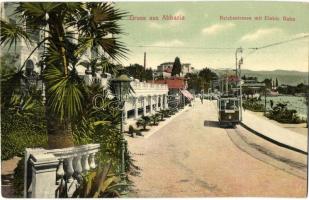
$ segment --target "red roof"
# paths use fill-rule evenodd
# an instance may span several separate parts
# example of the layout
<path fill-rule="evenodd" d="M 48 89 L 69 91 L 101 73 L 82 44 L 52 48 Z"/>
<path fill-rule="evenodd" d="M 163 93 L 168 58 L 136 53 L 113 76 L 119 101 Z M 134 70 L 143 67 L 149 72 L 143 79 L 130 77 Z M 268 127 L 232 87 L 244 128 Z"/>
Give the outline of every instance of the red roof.
<path fill-rule="evenodd" d="M 154 80 L 154 83 L 157 84 L 167 84 L 169 89 L 184 89 L 186 88 L 186 84 L 185 79 L 181 78 L 170 78 L 172 79 L 158 80 Z"/>
<path fill-rule="evenodd" d="M 228 77 L 228 81 L 231 82 L 238 82 L 240 79 L 236 76 L 232 75 Z"/>

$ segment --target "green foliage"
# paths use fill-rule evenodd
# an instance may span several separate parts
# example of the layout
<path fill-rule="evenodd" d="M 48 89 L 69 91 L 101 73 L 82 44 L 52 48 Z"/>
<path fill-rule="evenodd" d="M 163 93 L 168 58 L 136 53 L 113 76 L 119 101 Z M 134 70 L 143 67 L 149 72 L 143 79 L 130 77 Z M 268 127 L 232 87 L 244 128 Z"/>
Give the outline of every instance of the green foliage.
<path fill-rule="evenodd" d="M 284 86 L 279 86 L 277 89 L 280 94 L 295 95 L 297 93 L 309 93 L 309 85 L 306 85 L 302 83 L 296 86 L 292 86 L 288 85 Z"/>
<path fill-rule="evenodd" d="M 188 89 L 200 92 L 203 88 L 205 92 L 206 91 L 210 88 L 214 87 L 212 83 L 213 80 L 217 80 L 218 79 L 218 75 L 214 72 L 207 68 L 203 68 L 199 73 L 190 73 L 186 74 L 186 78 L 188 78 Z"/>
<path fill-rule="evenodd" d="M 161 110 L 160 113 L 162 113 L 164 118 L 170 117 L 170 110 L 168 109 L 163 109 L 165 110 Z"/>
<path fill-rule="evenodd" d="M 6 110 L 2 111 L 1 128 L 1 159 L 6 160 L 11 158 L 15 156 L 22 156 L 26 148 L 43 147 L 47 147 L 47 135 L 46 131 L 45 118 L 43 110 L 39 110 L 30 114 L 18 113 L 23 111 Z"/>
<path fill-rule="evenodd" d="M 105 166 L 100 166 L 94 171 L 89 172 L 85 177 L 84 175 L 84 179 L 80 187 L 75 192 L 72 197 L 75 198 L 99 198 L 116 197 L 120 197 L 120 193 L 118 193 L 122 190 L 125 185 L 124 185 L 120 183 L 121 179 L 115 175 L 111 174 L 111 165 L 109 164 Z"/>
<path fill-rule="evenodd" d="M 55 67 L 49 67 L 44 73 L 44 77 L 47 82 L 46 87 L 47 85 L 47 97 L 48 95 L 47 103 L 52 109 L 54 113 L 58 114 L 61 120 L 66 118 L 70 119 L 75 118 L 81 113 L 83 102 L 84 85 L 81 79 L 77 75 L 73 70 L 68 76 L 63 76 L 63 74 L 60 70 Z"/>
<path fill-rule="evenodd" d="M 171 76 L 174 76 L 179 75 L 179 77 L 182 70 L 182 67 L 179 57 L 176 57 L 174 62 L 171 74 Z"/>
<path fill-rule="evenodd" d="M 136 79 L 140 79 L 138 80 L 143 81 L 152 80 L 153 78 L 153 72 L 151 68 L 147 69 L 148 68 L 144 69 L 145 68 L 141 65 L 137 64 L 133 64 L 133 65 L 128 66 L 124 68 L 126 72 L 127 75 L 135 78 Z"/>
<path fill-rule="evenodd" d="M 160 118 L 160 114 L 159 113 L 155 113 L 157 114 L 153 114 L 151 117 L 150 115 L 151 125 L 158 125 L 158 122 Z"/>
<path fill-rule="evenodd" d="M 261 81 L 265 83 L 266 88 L 271 89 L 272 87 L 272 79 L 270 79 L 266 78 L 266 79 L 263 80 L 265 81 Z"/>
<path fill-rule="evenodd" d="M 106 162 L 111 161 L 114 172 L 119 171 L 119 167 L 121 162 L 121 148 L 123 136 L 120 132 L 121 115 L 121 111 L 119 108 L 119 103 L 115 99 L 111 99 L 107 98 L 106 93 L 103 89 L 99 84 L 92 84 L 94 85 L 87 86 L 85 95 L 84 104 L 81 114 L 72 122 L 75 143 L 78 144 L 100 143 L 100 150 L 99 157 L 102 162 Z M 126 150 L 125 161 L 125 165 L 126 171 L 133 171 L 138 168 L 134 165 L 129 151 Z M 98 94 L 101 95 L 100 100 L 96 102 L 96 105 L 94 105 L 94 99 Z"/>
<path fill-rule="evenodd" d="M 13 180 L 14 192 L 17 198 L 18 197 L 23 197 L 24 183 L 24 164 L 25 160 L 24 157 L 18 162 L 17 166 L 14 171 L 14 178 Z"/>
<path fill-rule="evenodd" d="M 2 20 L 1 21 L 1 41 L 1 45 L 8 45 L 9 48 L 9 50 L 14 43 L 15 50 L 16 48 L 17 42 L 19 42 L 21 38 L 22 39 L 27 42 L 30 42 L 29 36 L 28 35 L 21 26 L 17 26 L 12 24 L 10 24 Z"/>
<path fill-rule="evenodd" d="M 158 113 L 159 119 L 160 121 L 164 121 L 164 119 L 167 114 L 166 110 L 160 110 Z"/>
<path fill-rule="evenodd" d="M 136 125 L 137 127 L 141 127 L 142 125 L 143 129 L 141 130 L 146 130 L 146 128 L 150 123 L 151 120 L 150 117 L 146 116 L 143 116 L 137 120 Z"/>
<path fill-rule="evenodd" d="M 122 43 L 118 41 L 118 35 L 123 34 L 118 22 L 127 14 L 119 10 L 109 3 L 94 3 L 88 2 L 82 3 L 72 2 L 70 3 L 22 2 L 17 4 L 17 8 L 14 13 L 20 17 L 19 24 L 11 24 L 1 21 L 1 44 L 6 44 L 10 45 L 21 39 L 26 39 L 37 44 L 32 52 L 30 52 L 25 62 L 29 59 L 34 52 L 47 40 L 47 50 L 42 57 L 42 61 L 46 66 L 43 73 L 43 77 L 47 92 L 46 97 L 46 107 L 51 116 L 49 122 L 55 122 L 61 126 L 68 122 L 69 124 L 80 117 L 84 112 L 82 108 L 86 107 L 84 103 L 84 87 L 76 72 L 76 66 L 81 60 L 85 53 L 90 50 L 94 59 L 110 57 L 113 60 L 119 61 L 120 58 L 124 58 L 127 50 Z M 21 70 L 25 64 L 23 64 L 15 74 L 7 78 L 5 86 L 13 88 L 15 90 L 4 90 L 8 93 L 3 96 L 10 100 L 15 92 L 16 88 L 20 88 L 20 83 L 24 78 Z M 32 41 L 31 34 L 39 29 L 44 36 L 44 32 L 48 32 L 48 37 L 44 37 L 41 41 Z M 115 66 L 106 66 L 106 63 L 100 63 L 102 69 L 107 71 Z M 27 23 L 27 30 L 25 33 L 21 27 Z M 75 34 L 79 35 L 77 40 L 73 38 Z M 61 131 L 70 133 L 69 129 Z M 48 25 L 49 30 L 43 29 Z M 55 132 L 48 130 L 49 134 Z M 103 48 L 103 52 L 97 50 Z M 76 29 L 67 29 L 73 27 Z M 75 40 L 73 44 L 72 40 Z"/>
<path fill-rule="evenodd" d="M 262 102 L 256 99 L 252 98 L 250 98 L 243 102 L 243 108 L 246 109 L 256 112 L 264 112 L 265 110 L 265 106 L 266 105 L 262 104 Z"/>
<path fill-rule="evenodd" d="M 299 117 L 296 110 L 290 110 L 287 108 L 287 104 L 279 103 L 277 103 L 270 112 L 266 114 L 266 117 L 277 121 L 283 123 L 291 123 L 295 124 L 299 123 L 303 123 L 306 121 L 304 120 L 299 118 Z"/>

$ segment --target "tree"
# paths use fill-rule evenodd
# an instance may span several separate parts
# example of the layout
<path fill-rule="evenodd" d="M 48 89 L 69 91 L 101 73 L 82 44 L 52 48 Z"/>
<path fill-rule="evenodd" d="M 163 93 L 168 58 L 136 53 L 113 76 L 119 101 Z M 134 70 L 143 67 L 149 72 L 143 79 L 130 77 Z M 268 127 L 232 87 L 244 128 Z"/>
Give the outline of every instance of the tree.
<path fill-rule="evenodd" d="M 209 90 L 207 89 L 213 86 L 213 81 L 218 80 L 218 77 L 216 73 L 207 68 L 203 68 L 199 73 L 187 73 L 185 77 L 188 79 L 188 89 L 192 89 L 195 91 L 201 91 L 201 89 L 205 89 L 203 90 L 205 91 Z"/>
<path fill-rule="evenodd" d="M 49 148 L 62 148 L 74 145 L 72 133 L 72 124 L 77 117 L 83 112 L 83 106 L 85 102 L 85 94 L 87 90 L 84 83 L 79 77 L 77 73 L 76 67 L 81 61 L 82 56 L 89 50 L 92 54 L 92 59 L 106 58 L 103 52 L 113 60 L 117 61 L 121 58 L 125 57 L 126 49 L 117 39 L 117 36 L 123 32 L 117 22 L 126 14 L 114 8 L 112 4 L 106 3 L 65 3 L 59 2 L 55 3 L 47 2 L 42 3 L 19 3 L 15 13 L 21 17 L 21 24 L 11 24 L 1 20 L 1 45 L 11 45 L 22 39 L 31 44 L 35 44 L 30 35 L 37 30 L 47 33 L 42 40 L 38 42 L 33 51 L 29 54 L 28 58 L 44 44 L 48 44 L 46 50 L 42 56 L 42 62 L 44 67 L 42 76 L 46 87 L 46 102 L 45 106 Z M 103 67 L 109 65 L 108 59 L 105 59 L 106 62 L 89 61 L 89 65 L 93 67 Z M 15 74 L 19 73 L 24 69 L 25 62 Z M 22 24 L 27 24 L 27 32 L 22 28 Z M 11 78 L 16 78 L 13 73 Z M 78 35 L 78 39 L 72 36 Z M 49 26 L 48 30 L 44 28 Z M 8 81 L 13 80 L 9 78 Z"/>
<path fill-rule="evenodd" d="M 174 62 L 171 74 L 171 76 L 174 76 L 179 75 L 179 77 L 182 70 L 181 62 L 180 61 L 179 57 L 176 57 Z"/>
<path fill-rule="evenodd" d="M 151 68 L 143 69 L 145 68 L 141 65 L 137 64 L 134 64 L 124 68 L 128 76 L 134 77 L 135 79 L 139 79 L 141 81 L 148 80 L 152 80 L 153 78 L 153 70 Z"/>
<path fill-rule="evenodd" d="M 264 79 L 265 80 L 261 82 L 265 83 L 266 88 L 271 89 L 272 87 L 272 79 L 266 79 L 268 78 Z"/>
<path fill-rule="evenodd" d="M 279 85 L 278 80 L 276 77 L 276 82 L 275 85 L 277 89 Z"/>

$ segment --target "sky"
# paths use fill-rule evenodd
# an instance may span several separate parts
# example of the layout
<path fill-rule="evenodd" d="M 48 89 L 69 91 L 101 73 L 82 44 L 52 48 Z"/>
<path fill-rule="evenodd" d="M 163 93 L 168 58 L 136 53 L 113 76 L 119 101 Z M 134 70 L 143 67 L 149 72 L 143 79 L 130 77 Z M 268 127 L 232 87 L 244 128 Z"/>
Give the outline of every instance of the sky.
<path fill-rule="evenodd" d="M 308 72 L 308 55 L 309 41 L 308 37 L 303 39 L 295 40 L 287 43 L 258 50 L 254 52 L 247 48 L 261 47 L 265 45 L 288 40 L 309 35 L 309 3 L 283 2 L 117 2 L 115 7 L 128 12 L 128 16 L 119 23 L 126 34 L 120 37 L 130 51 L 127 60 L 123 60 L 122 64 L 127 65 L 136 63 L 143 64 L 143 56 L 145 51 L 147 54 L 147 67 L 155 68 L 160 64 L 164 62 L 173 62 L 177 55 L 182 63 L 190 63 L 196 69 L 201 69 L 205 67 L 216 68 L 235 68 L 235 52 L 236 48 L 240 47 L 244 48 L 243 53 L 243 63 L 242 68 L 253 70 L 294 70 Z M 228 17 L 230 16 L 251 18 L 251 20 L 222 20 L 221 16 Z M 185 18 L 182 20 L 164 20 L 163 15 L 179 16 Z M 145 18 L 145 20 L 132 20 L 132 16 Z M 282 20 L 284 16 L 294 21 L 288 21 Z M 151 20 L 150 17 L 158 17 L 158 20 Z M 269 20 L 274 17 L 280 20 Z M 259 20 L 254 18 L 261 16 Z M 268 16 L 267 20 L 264 16 Z"/>

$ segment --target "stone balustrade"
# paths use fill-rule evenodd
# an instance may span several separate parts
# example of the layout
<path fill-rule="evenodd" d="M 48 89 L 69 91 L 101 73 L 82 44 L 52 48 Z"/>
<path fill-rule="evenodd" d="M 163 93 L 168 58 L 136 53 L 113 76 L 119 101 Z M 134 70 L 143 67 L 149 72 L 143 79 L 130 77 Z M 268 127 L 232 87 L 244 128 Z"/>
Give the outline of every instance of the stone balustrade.
<path fill-rule="evenodd" d="M 26 149 L 25 160 L 25 174 L 24 197 L 41 198 L 54 198 L 58 196 L 57 190 L 61 187 L 63 188 L 67 188 L 67 193 L 69 198 L 79 186 L 82 177 L 81 175 L 92 169 L 96 168 L 95 155 L 99 150 L 100 146 L 99 144 L 89 144 L 85 145 L 60 149 L 55 149 L 49 150 L 40 148 L 32 149 Z M 66 183 L 71 187 L 64 187 Z"/>
<path fill-rule="evenodd" d="M 147 89 L 151 88 L 156 89 L 168 89 L 167 85 L 165 84 L 157 84 L 142 82 L 131 82 L 131 86 L 134 88 L 139 89 Z"/>
<path fill-rule="evenodd" d="M 133 96 L 145 96 L 162 95 L 168 93 L 168 86 L 165 84 L 156 84 L 143 82 L 133 81 L 131 83 L 131 87 L 133 88 L 134 92 Z"/>

